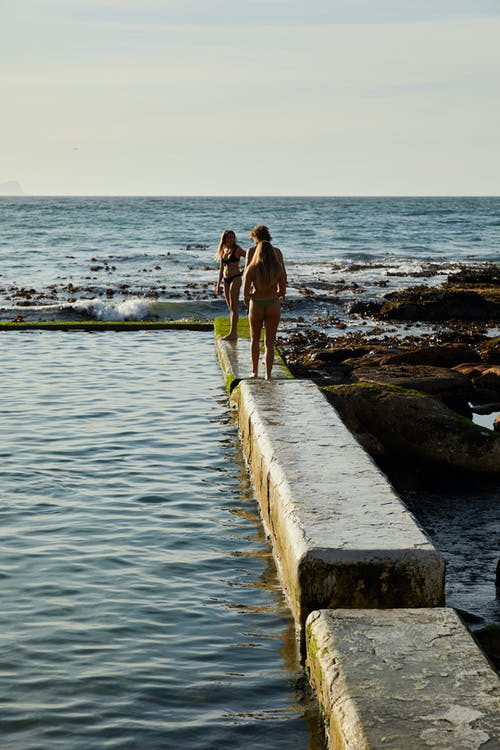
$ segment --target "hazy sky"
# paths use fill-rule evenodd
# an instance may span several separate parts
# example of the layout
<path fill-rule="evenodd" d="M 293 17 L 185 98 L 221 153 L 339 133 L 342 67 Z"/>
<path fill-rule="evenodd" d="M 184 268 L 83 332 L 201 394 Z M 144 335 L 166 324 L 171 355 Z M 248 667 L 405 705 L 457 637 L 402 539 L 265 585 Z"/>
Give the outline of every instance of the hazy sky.
<path fill-rule="evenodd" d="M 0 0 L 0 182 L 19 180 L 26 194 L 257 195 L 293 195 L 500 194 L 500 0 L 237 0 Z"/>

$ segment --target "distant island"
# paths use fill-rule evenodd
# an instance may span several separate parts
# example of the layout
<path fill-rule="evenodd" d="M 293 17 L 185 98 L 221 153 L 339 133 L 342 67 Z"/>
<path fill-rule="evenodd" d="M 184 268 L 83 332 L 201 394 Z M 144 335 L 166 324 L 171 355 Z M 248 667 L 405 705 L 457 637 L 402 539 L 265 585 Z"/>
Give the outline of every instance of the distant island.
<path fill-rule="evenodd" d="M 25 195 L 19 182 L 15 181 L 9 181 L 0 183 L 0 196 L 12 196 Z"/>

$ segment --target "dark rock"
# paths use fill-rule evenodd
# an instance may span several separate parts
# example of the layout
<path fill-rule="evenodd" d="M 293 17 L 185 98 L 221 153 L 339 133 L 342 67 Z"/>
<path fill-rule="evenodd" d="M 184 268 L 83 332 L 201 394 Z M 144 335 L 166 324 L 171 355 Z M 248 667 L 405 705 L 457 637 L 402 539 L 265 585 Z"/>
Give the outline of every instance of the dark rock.
<path fill-rule="evenodd" d="M 496 412 L 500 412 L 500 402 L 496 401 L 494 402 L 484 402 L 480 405 L 473 405 L 471 409 L 473 413 L 483 415 L 487 415 Z"/>
<path fill-rule="evenodd" d="M 435 396 L 448 406 L 464 416 L 470 417 L 471 413 L 469 405 L 469 400 L 472 390 L 469 378 L 464 374 L 443 368 L 420 365 L 401 365 L 389 364 L 376 367 L 355 368 L 352 375 L 359 381 L 370 381 L 398 386 L 403 388 L 417 390 L 423 393 Z"/>
<path fill-rule="evenodd" d="M 480 362 L 481 359 L 472 346 L 464 344 L 450 344 L 446 345 L 424 346 L 383 356 L 380 360 L 380 364 L 404 364 L 427 365 L 438 367 L 450 368 L 465 362 L 469 363 Z"/>
<path fill-rule="evenodd" d="M 489 339 L 485 342 L 483 344 L 480 351 L 481 358 L 484 362 L 494 364 L 500 364 L 500 337 L 494 337 L 496 338 Z"/>
<path fill-rule="evenodd" d="M 469 363 L 466 363 L 452 367 L 453 371 L 459 373 L 468 377 L 474 389 L 474 393 L 471 398 L 475 404 L 474 399 L 478 398 L 478 403 L 484 403 L 497 400 L 500 396 L 500 365 Z M 487 394 L 487 401 L 484 400 Z"/>
<path fill-rule="evenodd" d="M 500 437 L 492 431 L 477 425 L 453 412 L 435 398 L 401 388 L 378 383 L 356 383 L 349 385 L 332 386 L 324 389 L 327 397 L 338 411 L 348 427 L 367 444 L 366 435 L 371 436 L 377 445 L 383 446 L 384 458 L 391 457 L 397 461 L 401 456 L 422 466 L 444 470 L 451 474 L 488 477 L 500 477 Z"/>
<path fill-rule="evenodd" d="M 476 267 L 471 267 L 464 268 L 459 271 L 448 276 L 448 283 L 452 284 L 485 285 L 500 285 L 500 266 L 493 264 L 490 265 L 487 264 Z"/>
<path fill-rule="evenodd" d="M 386 296 L 380 308 L 380 317 L 387 319 L 419 321 L 445 321 L 456 319 L 464 321 L 479 320 L 500 320 L 500 289 L 493 287 L 480 290 L 453 289 L 418 287 L 414 287 L 409 289 L 392 293 Z"/>
<path fill-rule="evenodd" d="M 375 301 L 369 301 L 357 300 L 351 304 L 348 308 L 349 314 L 359 314 L 363 315 L 376 316 L 380 314 L 382 303 Z"/>
<path fill-rule="evenodd" d="M 494 624 L 490 624 L 482 628 L 473 631 L 473 634 L 478 643 L 490 659 L 497 670 L 500 669 L 500 626 Z"/>

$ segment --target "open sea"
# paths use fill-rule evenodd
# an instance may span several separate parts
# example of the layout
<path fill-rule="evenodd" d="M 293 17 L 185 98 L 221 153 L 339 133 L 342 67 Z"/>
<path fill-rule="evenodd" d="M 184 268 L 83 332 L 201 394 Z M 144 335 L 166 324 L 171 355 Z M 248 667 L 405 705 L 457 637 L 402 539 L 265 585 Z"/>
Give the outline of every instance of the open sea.
<path fill-rule="evenodd" d="M 299 662 L 292 618 L 284 601 L 240 451 L 210 333 L 178 331 L 104 333 L 0 332 L 0 481 L 2 487 L 0 561 L 0 747 L 9 750 L 166 749 L 178 745 L 188 749 L 320 750 L 324 745 L 319 719 Z M 500 262 L 500 198 L 4 198 L 0 198 L 0 320 L 210 320 L 227 312 L 224 301 L 213 294 L 218 270 L 214 255 L 222 229 L 233 229 L 245 250 L 252 226 L 266 223 L 286 259 L 290 286 L 281 328 L 285 334 L 309 325 L 329 332 L 363 329 L 367 322 L 347 313 L 349 302 L 419 283 L 439 284 L 457 267 Z M 499 489 L 478 492 L 409 494 L 405 499 L 447 560 L 447 604 L 471 614 L 477 625 L 500 624 L 500 603 L 494 585 L 500 538 Z M 336 295 L 324 294 L 334 283 Z"/>

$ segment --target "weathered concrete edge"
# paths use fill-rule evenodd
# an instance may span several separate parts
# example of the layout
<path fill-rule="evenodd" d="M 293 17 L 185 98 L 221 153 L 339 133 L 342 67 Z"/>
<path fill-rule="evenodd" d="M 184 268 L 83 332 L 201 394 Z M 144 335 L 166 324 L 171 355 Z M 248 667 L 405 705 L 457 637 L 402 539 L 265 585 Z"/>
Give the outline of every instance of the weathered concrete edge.
<path fill-rule="evenodd" d="M 454 610 L 439 607 L 430 609 L 362 610 L 324 610 L 311 613 L 306 624 L 307 670 L 320 704 L 331 749 L 367 750 L 383 747 L 389 750 L 418 750 L 425 747 L 446 750 L 457 748 L 500 747 L 500 682 L 497 675 Z"/>
<path fill-rule="evenodd" d="M 422 607 L 437 606 L 444 603 L 444 561 L 428 539 L 425 546 L 419 549 L 411 546 L 398 549 L 342 549 L 335 546 L 318 546 L 308 533 L 308 525 L 303 513 L 290 476 L 294 471 L 294 466 L 285 466 L 272 440 L 273 425 L 267 425 L 252 395 L 258 384 L 253 381 L 243 381 L 233 393 L 233 400 L 237 400 L 240 434 L 245 456 L 259 501 L 264 525 L 273 543 L 273 550 L 282 583 L 301 635 L 307 615 L 313 610 L 328 607 L 388 607 L 401 606 Z M 350 440 L 372 466 L 374 478 L 387 482 L 378 469 L 344 427 Z M 401 503 L 401 507 L 408 519 L 408 527 L 415 527 L 415 534 L 424 535 Z M 316 394 L 322 394 L 310 381 L 295 381 L 295 385 L 313 389 Z M 335 527 L 331 526 L 331 540 L 337 539 Z"/>

